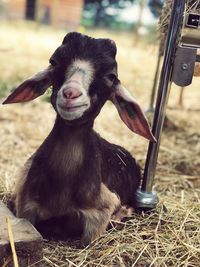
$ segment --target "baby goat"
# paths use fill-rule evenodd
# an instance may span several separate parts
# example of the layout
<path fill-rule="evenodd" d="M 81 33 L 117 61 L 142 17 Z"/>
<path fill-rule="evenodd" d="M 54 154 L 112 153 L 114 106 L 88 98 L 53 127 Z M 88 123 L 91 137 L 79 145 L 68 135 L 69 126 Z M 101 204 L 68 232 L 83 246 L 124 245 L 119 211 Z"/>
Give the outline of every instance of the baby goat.
<path fill-rule="evenodd" d="M 50 220 L 54 221 L 65 216 L 70 218 L 65 227 L 69 227 L 69 222 L 73 225 L 77 224 L 82 233 L 81 243 L 87 245 L 106 230 L 112 215 L 123 205 L 134 206 L 134 194 L 140 183 L 140 169 L 135 160 L 124 148 L 110 143 L 99 136 L 93 129 L 94 120 L 107 100 L 111 100 L 116 107 L 122 120 L 133 131 L 154 142 L 155 140 L 151 133 L 146 119 L 138 104 L 121 84 L 117 76 L 116 45 L 111 39 L 96 39 L 74 32 L 66 35 L 61 46 L 56 49 L 50 60 L 50 66 L 25 81 L 15 89 L 4 102 L 4 104 L 29 101 L 43 94 L 52 85 L 51 102 L 57 114 L 56 120 L 53 129 L 45 140 L 32 157 L 28 161 L 19 180 L 16 185 L 15 194 L 15 204 L 16 216 L 28 219 L 33 225 Z"/>

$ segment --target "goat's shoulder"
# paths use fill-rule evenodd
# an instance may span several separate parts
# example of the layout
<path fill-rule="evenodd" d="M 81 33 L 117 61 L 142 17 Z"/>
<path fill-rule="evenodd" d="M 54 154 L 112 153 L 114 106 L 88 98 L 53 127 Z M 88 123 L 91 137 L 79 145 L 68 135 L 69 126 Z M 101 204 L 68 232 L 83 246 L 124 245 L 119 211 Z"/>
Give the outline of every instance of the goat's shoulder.
<path fill-rule="evenodd" d="M 121 161 L 123 160 L 127 162 L 128 161 L 135 161 L 135 160 L 129 151 L 123 147 L 119 145 L 114 144 L 109 142 L 103 138 L 101 137 L 99 141 L 99 145 L 101 152 L 103 156 L 103 158 L 109 159 L 111 160 L 117 158 Z"/>
<path fill-rule="evenodd" d="M 103 183 L 112 191 L 117 193 L 121 200 L 122 204 L 134 206 L 134 202 L 133 198 L 134 194 L 140 183 L 141 177 L 141 169 L 134 157 L 124 148 L 118 145 L 110 143 L 104 139 L 101 139 L 102 162 L 101 167 L 101 174 Z"/>

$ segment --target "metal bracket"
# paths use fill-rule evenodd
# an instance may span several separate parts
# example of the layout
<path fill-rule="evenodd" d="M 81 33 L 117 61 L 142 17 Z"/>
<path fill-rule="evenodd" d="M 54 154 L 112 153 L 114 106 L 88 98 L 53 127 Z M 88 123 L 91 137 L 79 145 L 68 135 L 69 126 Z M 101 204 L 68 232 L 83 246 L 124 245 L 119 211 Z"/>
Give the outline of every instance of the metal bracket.
<path fill-rule="evenodd" d="M 176 51 L 174 65 L 173 64 L 172 78 L 171 80 L 177 85 L 182 87 L 190 85 L 192 82 L 193 75 L 194 71 L 195 63 L 196 60 L 197 48 L 192 47 L 188 47 L 182 46 L 179 45 Z"/>

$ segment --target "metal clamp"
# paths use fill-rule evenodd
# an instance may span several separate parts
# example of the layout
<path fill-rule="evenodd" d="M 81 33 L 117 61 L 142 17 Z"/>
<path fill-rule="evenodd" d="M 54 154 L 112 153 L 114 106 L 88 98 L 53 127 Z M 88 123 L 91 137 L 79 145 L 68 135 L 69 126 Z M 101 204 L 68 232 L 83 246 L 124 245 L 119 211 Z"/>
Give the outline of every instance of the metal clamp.
<path fill-rule="evenodd" d="M 190 85 L 192 82 L 193 75 L 194 71 L 195 63 L 196 59 L 197 49 L 198 48 L 179 45 L 176 51 L 174 64 L 173 65 L 172 80 L 176 85 L 184 87 Z"/>

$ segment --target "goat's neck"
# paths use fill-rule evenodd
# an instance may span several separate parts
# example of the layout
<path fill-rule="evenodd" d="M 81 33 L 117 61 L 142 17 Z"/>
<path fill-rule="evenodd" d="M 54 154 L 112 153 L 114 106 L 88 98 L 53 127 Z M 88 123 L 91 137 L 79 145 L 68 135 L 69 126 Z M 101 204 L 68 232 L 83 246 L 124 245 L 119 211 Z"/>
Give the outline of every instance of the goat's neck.
<path fill-rule="evenodd" d="M 83 124 L 77 125 L 69 124 L 64 120 L 58 116 L 57 117 L 52 131 L 55 136 L 56 136 L 56 140 L 59 142 L 62 142 L 63 146 L 70 144 L 77 141 L 84 141 L 88 140 L 88 133 L 89 135 L 92 130 L 93 126 L 93 121 L 91 122 L 92 121 Z"/>
<path fill-rule="evenodd" d="M 56 118 L 55 124 L 50 135 L 51 142 L 49 143 L 51 147 L 50 158 L 50 164 L 56 172 L 58 169 L 60 173 L 61 171 L 61 176 L 66 175 L 74 176 L 78 170 L 83 166 L 85 158 L 87 153 L 90 148 L 90 142 L 91 138 L 90 138 L 92 130 L 92 124 L 94 123 L 90 123 L 74 126 L 66 125 L 65 121 L 58 117 Z"/>

